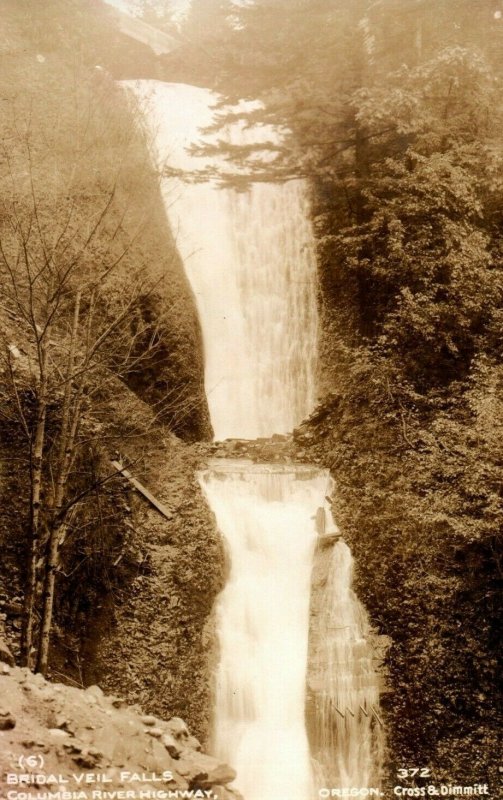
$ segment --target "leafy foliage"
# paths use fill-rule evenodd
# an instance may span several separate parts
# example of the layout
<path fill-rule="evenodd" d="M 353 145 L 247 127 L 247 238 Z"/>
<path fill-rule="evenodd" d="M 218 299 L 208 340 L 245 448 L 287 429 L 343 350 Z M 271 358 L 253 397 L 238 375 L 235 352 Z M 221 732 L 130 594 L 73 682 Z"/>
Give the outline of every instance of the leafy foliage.
<path fill-rule="evenodd" d="M 206 44 L 213 57 L 204 67 L 230 104 L 242 96 L 262 101 L 248 120 L 278 124 L 285 133 L 274 162 L 251 163 L 249 180 L 306 176 L 312 188 L 313 221 L 318 240 L 324 333 L 322 343 L 324 398 L 312 418 L 296 433 L 304 456 L 329 465 L 337 484 L 334 512 L 358 562 L 358 590 L 380 631 L 394 639 L 389 658 L 390 692 L 385 699 L 391 766 L 430 765 L 437 777 L 468 784 L 489 778 L 496 787 L 499 715 L 495 691 L 500 654 L 496 638 L 502 547 L 500 535 L 503 513 L 498 477 L 501 470 L 501 306 L 503 286 L 501 264 L 501 31 L 491 3 L 446 2 L 291 2 L 262 0 L 233 8 L 234 22 L 221 27 L 218 54 L 209 39 Z M 227 151 L 241 171 L 250 161 L 249 150 Z"/>
<path fill-rule="evenodd" d="M 501 195 L 497 165 L 500 159 L 499 124 L 491 111 L 499 98 L 486 64 L 479 56 L 455 47 L 420 67 L 389 75 L 386 84 L 354 93 L 355 118 L 366 142 L 363 171 L 348 180 L 349 210 L 322 200 L 318 221 L 326 294 L 326 312 L 334 343 L 326 386 L 334 393 L 324 406 L 327 416 L 316 426 L 321 457 L 328 460 L 339 486 L 335 508 L 359 564 L 359 590 L 380 629 L 394 639 L 389 659 L 391 693 L 385 700 L 390 732 L 390 747 L 394 764 L 429 763 L 439 778 L 475 781 L 482 775 L 498 781 L 495 760 L 500 720 L 495 693 L 500 655 L 496 636 L 502 548 L 500 535 L 503 511 L 498 481 L 502 463 L 501 436 L 501 218 L 495 210 Z M 386 128 L 378 143 L 371 133 Z"/>

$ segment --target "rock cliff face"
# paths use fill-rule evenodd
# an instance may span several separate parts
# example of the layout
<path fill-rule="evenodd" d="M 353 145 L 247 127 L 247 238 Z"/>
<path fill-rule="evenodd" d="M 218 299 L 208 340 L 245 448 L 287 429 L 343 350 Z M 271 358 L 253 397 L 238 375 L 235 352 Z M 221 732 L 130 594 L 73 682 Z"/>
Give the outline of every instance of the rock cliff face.
<path fill-rule="evenodd" d="M 183 720 L 175 716 L 166 720 L 145 713 L 137 706 L 129 706 L 118 696 L 106 696 L 98 686 L 91 686 L 84 690 L 48 682 L 25 669 L 13 668 L 0 660 L 0 796 L 7 797 L 11 793 L 32 797 L 57 796 L 58 792 L 74 792 L 70 797 L 88 798 L 95 789 L 103 793 L 97 796 L 125 800 L 132 797 L 148 797 L 177 796 L 189 798 L 217 797 L 221 800 L 239 800 L 240 795 L 227 785 L 236 777 L 235 771 L 228 765 L 206 754 Z M 34 756 L 34 767 L 26 759 Z"/>
<path fill-rule="evenodd" d="M 154 713 L 184 716 L 198 736 L 204 738 L 208 735 L 211 698 L 211 676 L 215 642 L 212 627 L 212 609 L 216 595 L 223 585 L 225 562 L 222 540 L 200 491 L 196 475 L 206 445 L 187 446 L 180 443 L 174 445 L 153 464 L 145 480 L 167 509 L 170 519 L 166 518 L 135 493 L 130 496 L 136 565 L 129 580 L 115 592 L 107 594 L 98 608 L 84 649 L 83 670 L 85 683 L 98 683 L 112 692 L 127 692 L 128 697 Z"/>

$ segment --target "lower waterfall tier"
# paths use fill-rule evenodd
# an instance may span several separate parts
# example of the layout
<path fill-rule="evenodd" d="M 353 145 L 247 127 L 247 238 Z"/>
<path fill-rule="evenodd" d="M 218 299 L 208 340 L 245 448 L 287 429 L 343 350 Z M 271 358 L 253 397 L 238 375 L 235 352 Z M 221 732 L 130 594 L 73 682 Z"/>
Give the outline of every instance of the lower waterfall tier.
<path fill-rule="evenodd" d="M 368 767 L 373 751 L 373 725 L 357 716 L 355 724 L 334 725 L 332 705 L 375 707 L 378 701 L 377 683 L 373 677 L 371 660 L 361 658 L 366 630 L 362 609 L 350 588 L 351 558 L 347 545 L 337 541 L 332 550 L 330 573 L 324 589 L 321 615 L 317 630 L 327 641 L 327 658 L 324 667 L 315 739 L 316 763 L 312 760 L 306 726 L 306 687 L 308 679 L 309 616 L 313 559 L 318 543 L 337 539 L 326 497 L 331 483 L 328 471 L 306 467 L 214 460 L 200 476 L 201 485 L 228 547 L 231 573 L 217 604 L 217 630 L 220 658 L 217 674 L 213 750 L 238 770 L 237 787 L 247 800 L 311 800 L 322 786 L 367 786 L 377 771 Z M 334 627 L 345 633 L 333 635 Z M 326 768 L 329 762 L 337 766 L 332 770 Z"/>
<path fill-rule="evenodd" d="M 312 792 L 310 759 L 305 723 L 305 698 L 311 566 L 317 536 L 314 518 L 326 495 L 328 475 L 325 471 L 224 461 L 220 464 L 214 462 L 201 476 L 201 483 L 230 552 L 230 575 L 217 605 L 217 631 L 220 649 L 220 661 L 217 677 L 213 749 L 235 767 L 238 773 L 237 786 L 247 800 L 307 800 Z"/>

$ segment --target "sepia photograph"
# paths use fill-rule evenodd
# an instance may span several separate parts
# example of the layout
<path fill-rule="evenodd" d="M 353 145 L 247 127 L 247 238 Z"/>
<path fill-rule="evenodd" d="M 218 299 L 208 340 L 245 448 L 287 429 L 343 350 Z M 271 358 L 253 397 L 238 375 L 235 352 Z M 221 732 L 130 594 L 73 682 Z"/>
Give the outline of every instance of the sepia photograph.
<path fill-rule="evenodd" d="M 0 0 L 0 800 L 324 800 L 356 798 L 503 798 L 503 0 Z"/>

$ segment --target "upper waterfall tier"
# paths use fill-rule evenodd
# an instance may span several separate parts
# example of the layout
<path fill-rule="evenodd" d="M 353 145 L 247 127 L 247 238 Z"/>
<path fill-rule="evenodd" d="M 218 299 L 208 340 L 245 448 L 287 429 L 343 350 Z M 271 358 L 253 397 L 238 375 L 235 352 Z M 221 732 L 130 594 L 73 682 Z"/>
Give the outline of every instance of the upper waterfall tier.
<path fill-rule="evenodd" d="M 193 155 L 189 148 L 206 140 L 201 130 L 213 122 L 216 96 L 207 90 L 191 86 L 140 80 L 130 85 L 146 103 L 159 161 L 180 172 L 163 180 L 163 193 L 167 214 L 197 302 L 205 350 L 205 386 L 216 439 L 241 437 L 251 439 L 289 431 L 311 412 L 315 402 L 315 383 L 317 340 L 317 295 L 315 254 L 304 182 L 256 183 L 245 191 L 219 187 L 213 179 L 192 183 L 188 173 L 210 167 L 223 168 L 223 158 Z M 264 126 L 250 129 L 238 124 L 219 135 L 238 145 L 272 138 L 278 135 Z"/>

